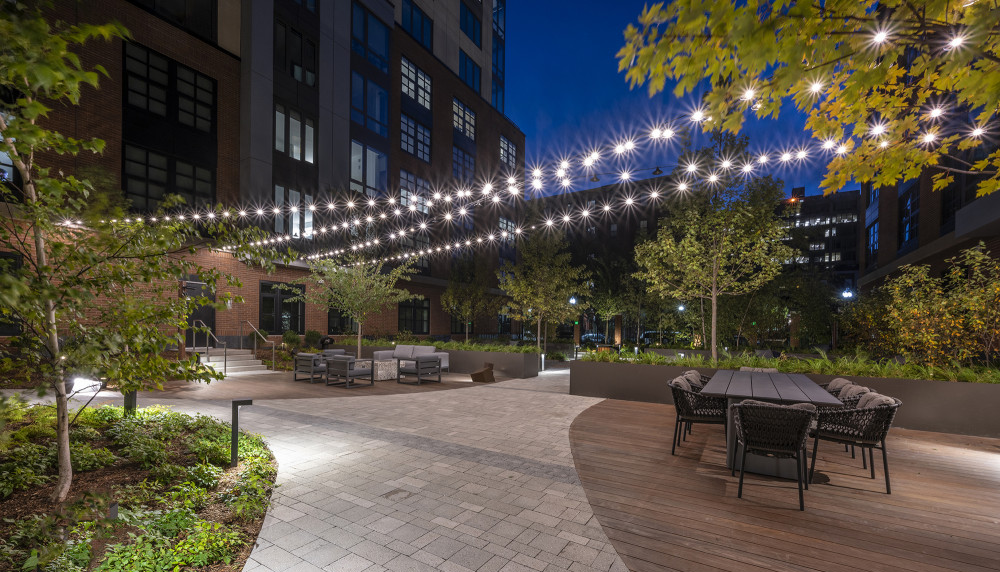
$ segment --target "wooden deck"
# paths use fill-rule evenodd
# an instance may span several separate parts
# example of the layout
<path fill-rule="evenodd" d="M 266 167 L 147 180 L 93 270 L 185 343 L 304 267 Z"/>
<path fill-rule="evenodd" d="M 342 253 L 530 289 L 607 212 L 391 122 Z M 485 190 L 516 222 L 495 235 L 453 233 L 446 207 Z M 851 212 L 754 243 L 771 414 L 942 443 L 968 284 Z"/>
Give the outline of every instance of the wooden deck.
<path fill-rule="evenodd" d="M 815 482 L 805 494 L 805 512 L 799 512 L 795 482 L 747 474 L 742 499 L 736 499 L 737 481 L 724 466 L 725 445 L 722 427 L 698 425 L 672 458 L 669 449 L 675 409 L 668 405 L 606 400 L 578 415 L 571 428 L 570 437 L 575 464 L 594 513 L 631 572 L 662 571 L 854 571 L 972 572 L 1000 570 L 1000 440 L 893 429 L 887 442 L 893 494 L 886 495 L 879 454 L 875 480 L 840 446 L 821 442 Z"/>

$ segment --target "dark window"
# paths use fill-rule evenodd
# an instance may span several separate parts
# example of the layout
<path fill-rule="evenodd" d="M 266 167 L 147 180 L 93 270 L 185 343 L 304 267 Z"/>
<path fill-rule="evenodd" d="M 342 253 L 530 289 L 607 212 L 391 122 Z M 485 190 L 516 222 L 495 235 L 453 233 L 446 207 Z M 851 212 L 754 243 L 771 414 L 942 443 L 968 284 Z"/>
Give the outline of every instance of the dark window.
<path fill-rule="evenodd" d="M 350 186 L 353 191 L 371 196 L 377 196 L 382 194 L 387 190 L 388 164 L 388 158 L 386 154 L 380 151 L 356 141 L 352 141 L 351 154 L 351 181 Z"/>
<path fill-rule="evenodd" d="M 425 13 L 410 0 L 403 0 L 402 5 L 402 27 L 416 40 L 429 50 L 433 51 L 433 22 Z"/>
<path fill-rule="evenodd" d="M 294 238 L 311 238 L 313 233 L 313 212 L 308 207 L 313 204 L 312 196 L 280 185 L 274 185 L 275 205 L 287 205 L 291 208 L 279 214 L 275 214 L 275 233 L 286 234 Z"/>
<path fill-rule="evenodd" d="M 492 81 L 491 102 L 492 106 L 500 112 L 504 112 L 504 85 L 495 80 Z"/>
<path fill-rule="evenodd" d="M 866 263 L 869 265 L 873 264 L 877 262 L 877 258 L 879 246 L 879 224 L 877 220 L 867 227 L 866 232 Z"/>
<path fill-rule="evenodd" d="M 427 199 L 430 194 L 430 185 L 428 181 L 405 170 L 400 170 L 400 206 L 408 208 L 412 205 L 420 212 L 425 214 L 429 213 L 429 208 L 427 204 Z"/>
<path fill-rule="evenodd" d="M 498 32 L 503 37 L 505 30 L 505 0 L 493 0 L 493 16 L 492 18 L 494 31 Z"/>
<path fill-rule="evenodd" d="M 510 316 L 502 314 L 497 315 L 498 333 L 500 335 L 511 335 L 511 320 Z"/>
<path fill-rule="evenodd" d="M 413 334 L 429 334 L 430 300 L 424 299 L 422 300 L 413 300 L 399 303 L 398 308 L 398 331 L 407 331 Z"/>
<path fill-rule="evenodd" d="M 0 306 L 0 336 L 12 336 L 21 334 L 21 327 L 20 322 L 17 317 L 10 315 L 7 307 Z M 6 275 L 10 275 L 22 267 L 22 260 L 19 254 L 11 252 L 0 252 L 0 274 Z"/>
<path fill-rule="evenodd" d="M 874 185 L 869 183 L 867 190 L 866 197 L 866 207 L 878 203 L 879 192 L 879 188 Z"/>
<path fill-rule="evenodd" d="M 8 183 L 17 184 L 19 179 L 19 175 L 15 169 L 11 157 L 5 152 L 0 149 L 0 184 Z"/>
<path fill-rule="evenodd" d="M 476 133 L 476 114 L 468 107 L 456 98 L 453 101 L 453 123 L 455 130 L 469 138 L 470 140 L 475 141 Z"/>
<path fill-rule="evenodd" d="M 460 2 L 460 22 L 462 31 L 474 42 L 477 47 L 481 47 L 482 43 L 482 25 L 481 20 L 464 2 Z"/>
<path fill-rule="evenodd" d="M 213 0 L 133 0 L 138 4 L 155 13 L 164 19 L 200 37 L 214 41 L 216 37 L 216 24 L 217 2 Z"/>
<path fill-rule="evenodd" d="M 177 159 L 127 143 L 124 147 L 124 190 L 134 209 L 146 212 L 156 210 L 165 195 L 171 193 L 180 195 L 189 206 L 200 206 L 212 203 L 215 199 L 214 170 Z"/>
<path fill-rule="evenodd" d="M 502 135 L 500 135 L 500 140 L 499 144 L 500 150 L 500 161 L 512 168 L 516 168 L 517 164 L 517 148 L 512 142 Z"/>
<path fill-rule="evenodd" d="M 451 334 L 466 334 L 466 327 L 468 327 L 468 334 L 474 334 L 474 323 L 467 322 L 455 316 L 451 316 Z"/>
<path fill-rule="evenodd" d="M 470 57 L 463 51 L 460 50 L 460 78 L 464 82 L 478 93 L 480 92 L 481 80 L 481 67 Z"/>
<path fill-rule="evenodd" d="M 180 64 L 137 44 L 127 43 L 125 47 L 126 104 L 161 117 L 176 117 L 179 123 L 206 133 L 213 132 L 216 104 L 215 98 L 216 86 L 215 80 L 188 67 Z"/>
<path fill-rule="evenodd" d="M 401 149 L 426 162 L 430 162 L 431 139 L 430 130 L 425 126 L 417 122 L 405 114 L 401 114 Z"/>
<path fill-rule="evenodd" d="M 356 72 L 352 72 L 351 105 L 351 120 L 360 125 L 365 125 L 369 129 L 383 137 L 388 137 L 388 92 L 375 82 L 362 76 Z"/>
<path fill-rule="evenodd" d="M 431 109 L 431 91 L 432 83 L 430 77 L 406 58 L 402 56 L 401 61 L 402 93 L 408 96 L 427 109 Z"/>
<path fill-rule="evenodd" d="M 453 175 L 455 179 L 461 182 L 469 183 L 473 180 L 475 173 L 475 157 L 456 146 L 453 149 Z"/>
<path fill-rule="evenodd" d="M 274 64 L 277 69 L 290 75 L 297 81 L 313 87 L 316 83 L 316 42 L 304 36 L 297 30 L 280 22 L 276 22 L 275 35 Z"/>
<path fill-rule="evenodd" d="M 169 83 L 169 60 L 164 57 L 141 46 L 131 43 L 125 43 L 125 52 L 126 100 L 129 105 L 142 109 L 159 116 L 167 117 L 167 94 Z"/>
<path fill-rule="evenodd" d="M 502 112 L 504 109 L 504 86 L 505 64 L 505 41 L 502 33 L 494 29 L 493 33 L 492 64 L 491 102 L 494 108 Z"/>
<path fill-rule="evenodd" d="M 314 163 L 316 138 L 315 129 L 315 120 L 308 118 L 304 118 L 298 111 L 289 109 L 282 105 L 275 105 L 274 135 L 274 147 L 276 151 L 286 154 L 293 159 Z"/>
<path fill-rule="evenodd" d="M 304 302 L 294 302 L 289 300 L 299 295 L 275 286 L 280 283 L 260 281 L 260 300 L 259 329 L 265 331 L 270 335 L 280 335 L 289 330 L 303 335 L 305 331 L 304 323 L 305 317 Z M 291 286 L 300 292 L 304 292 L 304 286 Z"/>
<path fill-rule="evenodd" d="M 416 268 L 425 270 L 429 268 L 429 260 L 427 256 L 419 254 L 421 250 L 430 249 L 430 239 L 427 235 L 415 234 L 411 233 L 403 238 L 400 242 L 401 247 L 409 249 L 414 253 L 416 258 L 412 265 Z"/>
<path fill-rule="evenodd" d="M 328 334 L 333 335 L 356 333 L 357 329 L 357 324 L 353 319 L 337 310 L 330 310 L 328 313 Z"/>
<path fill-rule="evenodd" d="M 352 8 L 352 50 L 365 58 L 383 72 L 388 73 L 389 37 L 389 31 L 385 24 L 359 4 L 355 3 Z"/>
<path fill-rule="evenodd" d="M 898 201 L 899 228 L 898 237 L 899 246 L 902 250 L 903 247 L 915 245 L 918 236 L 919 220 L 919 185 L 913 183 L 909 188 L 900 195 Z"/>
<path fill-rule="evenodd" d="M 190 126 L 204 132 L 210 132 L 213 120 L 213 111 L 215 107 L 215 85 L 212 79 L 185 66 L 177 65 L 178 121 L 182 124 Z"/>

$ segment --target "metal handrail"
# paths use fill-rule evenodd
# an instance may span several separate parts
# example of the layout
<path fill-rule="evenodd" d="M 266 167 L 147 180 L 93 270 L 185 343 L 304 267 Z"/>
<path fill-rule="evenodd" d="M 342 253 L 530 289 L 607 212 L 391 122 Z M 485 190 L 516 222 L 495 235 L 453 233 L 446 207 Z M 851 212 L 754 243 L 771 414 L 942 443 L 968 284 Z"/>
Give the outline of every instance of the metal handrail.
<path fill-rule="evenodd" d="M 254 347 L 253 349 L 255 358 L 256 360 L 257 340 L 258 336 L 263 342 L 270 343 L 272 351 L 272 371 L 276 371 L 276 342 L 269 340 L 264 336 L 260 332 L 249 320 L 242 320 L 239 325 L 240 349 L 243 349 L 242 345 L 244 337 L 243 334 L 243 323 L 247 324 L 256 335 L 254 338 Z"/>
<path fill-rule="evenodd" d="M 209 350 L 209 339 L 214 340 L 217 345 L 222 344 L 224 351 L 224 375 L 228 375 L 228 343 L 220 341 L 214 334 L 204 321 L 199 319 L 192 320 L 192 327 L 200 327 L 204 328 L 206 333 L 205 346 L 205 351 L 206 357 L 210 357 Z M 195 349 L 197 349 L 196 337 L 198 332 L 194 332 L 193 339 Z"/>

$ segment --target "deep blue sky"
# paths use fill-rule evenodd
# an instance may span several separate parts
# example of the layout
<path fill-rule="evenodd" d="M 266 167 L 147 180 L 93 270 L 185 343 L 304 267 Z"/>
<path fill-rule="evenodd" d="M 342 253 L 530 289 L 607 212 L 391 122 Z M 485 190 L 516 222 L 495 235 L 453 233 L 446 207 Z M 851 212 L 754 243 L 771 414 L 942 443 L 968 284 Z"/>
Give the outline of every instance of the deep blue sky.
<path fill-rule="evenodd" d="M 628 23 L 637 21 L 644 4 L 634 0 L 545 0 L 541 1 L 507 0 L 506 114 L 525 132 L 527 143 L 526 157 L 529 168 L 540 161 L 550 166 L 555 158 L 570 154 L 579 157 L 585 150 L 623 137 L 630 132 L 637 136 L 647 135 L 654 120 L 673 118 L 690 113 L 698 97 L 690 95 L 678 100 L 669 91 L 650 98 L 644 86 L 632 90 L 617 69 L 615 54 L 624 43 L 623 32 Z M 808 143 L 810 139 L 804 129 L 805 117 L 789 106 L 780 120 L 759 121 L 754 118 L 747 122 L 744 131 L 750 138 L 750 149 L 772 149 L 776 146 Z M 816 193 L 825 168 L 823 162 L 813 159 L 804 166 L 771 171 L 785 181 L 786 192 L 793 187 L 806 186 L 808 194 Z M 636 168 L 675 164 L 679 145 L 660 145 L 660 153 L 636 152 L 626 164 Z M 618 170 L 605 160 L 601 165 L 602 171 Z M 551 183 L 546 186 L 546 195 L 554 190 Z M 639 175 L 648 178 L 650 170 Z M 572 189 L 585 188 L 576 183 Z M 605 176 L 600 184 L 610 182 Z"/>

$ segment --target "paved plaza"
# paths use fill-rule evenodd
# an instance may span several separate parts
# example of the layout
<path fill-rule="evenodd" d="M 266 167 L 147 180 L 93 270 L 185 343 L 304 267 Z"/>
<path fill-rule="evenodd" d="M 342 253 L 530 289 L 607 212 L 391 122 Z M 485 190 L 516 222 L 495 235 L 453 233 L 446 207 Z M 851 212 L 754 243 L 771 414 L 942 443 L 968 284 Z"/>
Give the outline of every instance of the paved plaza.
<path fill-rule="evenodd" d="M 278 487 L 272 496 L 272 505 L 245 570 L 249 572 L 318 571 L 370 572 L 473 571 L 486 572 L 627 571 L 590 509 L 574 466 L 567 432 L 575 416 L 600 400 L 568 395 L 568 370 L 555 370 L 527 380 L 513 380 L 446 391 L 364 396 L 362 387 L 351 398 L 254 399 L 254 405 L 241 410 L 240 428 L 265 435 L 279 463 Z M 192 395 L 142 394 L 140 406 L 163 402 L 182 412 L 210 414 L 228 420 L 232 411 L 229 400 L 196 398 Z M 237 384 L 238 377 L 220 383 Z"/>

